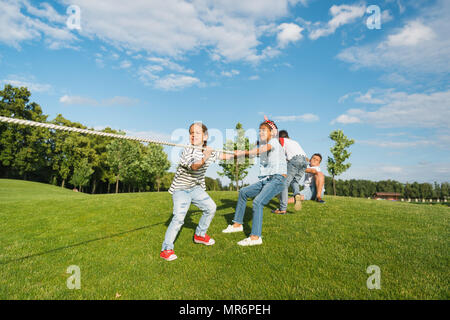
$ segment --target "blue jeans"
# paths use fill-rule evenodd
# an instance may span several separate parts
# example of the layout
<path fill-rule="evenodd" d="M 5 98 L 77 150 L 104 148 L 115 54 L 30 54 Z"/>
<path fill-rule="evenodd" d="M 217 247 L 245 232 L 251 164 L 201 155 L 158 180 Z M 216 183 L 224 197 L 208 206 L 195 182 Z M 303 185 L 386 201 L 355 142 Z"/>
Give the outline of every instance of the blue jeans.
<path fill-rule="evenodd" d="M 204 212 L 194 233 L 198 236 L 204 237 L 215 214 L 216 210 L 216 204 L 204 190 L 199 185 L 190 189 L 184 190 L 178 190 L 174 191 L 172 196 L 173 200 L 173 217 L 171 223 L 170 223 L 166 232 L 164 241 L 162 245 L 162 250 L 173 250 L 174 246 L 174 242 L 179 231 L 184 223 L 184 220 L 190 206 L 191 202 Z"/>
<path fill-rule="evenodd" d="M 299 193 L 304 196 L 304 200 L 315 200 L 317 197 L 317 191 L 314 179 L 313 182 L 310 186 L 305 186 L 305 188 Z M 323 198 L 325 190 L 326 189 L 322 188 L 321 197 Z"/>
<path fill-rule="evenodd" d="M 245 212 L 247 199 L 250 198 L 254 198 L 253 203 L 253 218 L 251 235 L 254 235 L 260 237 L 262 232 L 263 208 L 268 202 L 285 188 L 286 178 L 278 173 L 274 175 L 270 176 L 240 190 L 239 197 L 233 222 L 243 224 L 243 220 Z"/>
<path fill-rule="evenodd" d="M 297 155 L 287 162 L 287 172 L 286 187 L 279 196 L 280 204 L 280 211 L 286 211 L 288 204 L 288 191 L 290 185 L 293 189 L 294 196 L 300 193 L 299 188 L 299 184 L 304 174 L 308 164 L 305 157 L 300 155 Z"/>

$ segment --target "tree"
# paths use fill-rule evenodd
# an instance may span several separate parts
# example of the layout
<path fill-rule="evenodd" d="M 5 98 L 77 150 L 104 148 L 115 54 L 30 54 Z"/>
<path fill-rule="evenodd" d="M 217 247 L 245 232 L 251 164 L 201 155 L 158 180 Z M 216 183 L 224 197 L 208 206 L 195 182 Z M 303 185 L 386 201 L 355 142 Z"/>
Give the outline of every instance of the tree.
<path fill-rule="evenodd" d="M 142 178 L 144 178 L 144 183 L 149 183 L 156 186 L 156 189 L 159 193 L 161 185 L 161 179 L 169 168 L 171 164 L 166 153 L 164 151 L 162 146 L 157 144 L 149 144 L 145 149 L 143 154 L 142 161 Z"/>
<path fill-rule="evenodd" d="M 167 191 L 170 187 L 172 183 L 175 173 L 173 172 L 166 172 L 159 178 L 158 179 L 158 184 L 159 190 L 162 190 Z"/>
<path fill-rule="evenodd" d="M 242 158 L 236 159 L 231 161 L 229 160 L 221 161 L 219 165 L 222 167 L 223 172 L 217 172 L 221 176 L 225 176 L 236 183 L 236 190 L 239 191 L 239 181 L 242 181 L 248 174 L 248 169 L 254 164 L 254 160 L 249 158 Z M 249 150 L 254 148 L 254 144 L 250 144 L 249 139 L 245 137 L 245 133 L 241 123 L 237 123 L 236 128 L 237 135 L 235 141 L 227 140 L 224 146 L 224 150 L 234 151 L 235 150 Z"/>
<path fill-rule="evenodd" d="M 116 187 L 114 192 L 118 193 L 119 181 L 128 180 L 131 175 L 130 171 L 134 169 L 135 165 L 134 163 L 140 156 L 140 150 L 138 144 L 135 142 L 120 139 L 116 139 L 111 142 L 107 147 L 107 162 L 113 173 L 115 177 Z"/>
<path fill-rule="evenodd" d="M 98 165 L 98 160 L 99 156 L 96 152 L 93 137 L 70 132 L 56 130 L 52 132 L 51 147 L 51 158 L 52 168 L 61 180 L 61 187 L 64 187 L 67 179 L 73 171 L 76 165 L 83 159 L 87 159 L 92 166 Z M 86 127 L 79 123 L 73 122 L 64 118 L 61 114 L 58 114 L 56 118 L 51 122 L 58 125 L 86 129 Z"/>
<path fill-rule="evenodd" d="M 96 193 L 97 185 L 100 181 L 107 182 L 108 186 L 108 194 L 109 192 L 109 179 L 113 175 L 108 165 L 106 148 L 108 144 L 112 141 L 112 138 L 100 136 L 94 135 L 96 136 L 90 136 L 92 143 L 93 148 L 96 154 L 97 161 L 93 167 L 94 171 L 92 178 L 92 193 Z M 103 132 L 116 134 L 119 132 L 108 127 L 101 130 Z"/>
<path fill-rule="evenodd" d="M 332 174 L 333 187 L 334 195 L 336 195 L 335 177 L 338 176 L 347 170 L 352 165 L 349 163 L 343 163 L 352 155 L 346 149 L 355 143 L 353 139 L 348 139 L 344 134 L 342 130 L 335 130 L 330 133 L 329 138 L 335 142 L 334 146 L 330 150 L 333 157 L 328 157 L 328 161 L 327 168 L 328 172 Z"/>
<path fill-rule="evenodd" d="M 421 197 L 424 199 L 428 199 L 432 197 L 433 193 L 432 191 L 433 189 L 432 185 L 429 183 L 424 183 L 420 184 L 420 189 Z"/>
<path fill-rule="evenodd" d="M 81 192 L 83 187 L 89 184 L 90 178 L 92 174 L 94 171 L 89 163 L 87 159 L 84 159 L 75 165 L 74 172 L 70 181 L 73 185 L 79 187 L 79 191 Z"/>
<path fill-rule="evenodd" d="M 49 147 L 49 133 L 47 129 L 14 124 L 8 124 L 0 123 L 0 169 L 6 172 L 6 176 L 11 175 L 17 175 L 26 180 L 31 174 L 38 175 L 49 167 L 48 151 Z M 31 92 L 26 87 L 17 88 L 10 85 L 5 85 L 4 90 L 0 90 L 0 115 L 3 116 L 42 122 L 46 122 L 47 116 L 43 114 L 40 106 L 36 103 L 30 101 Z"/>
<path fill-rule="evenodd" d="M 205 177 L 205 183 L 207 192 L 208 191 L 214 191 L 221 190 L 220 186 L 218 181 L 221 181 L 218 179 L 214 179 L 209 177 Z"/>
<path fill-rule="evenodd" d="M 446 182 L 444 182 L 441 184 L 440 193 L 440 197 L 443 198 L 448 198 L 450 195 L 450 183 Z"/>

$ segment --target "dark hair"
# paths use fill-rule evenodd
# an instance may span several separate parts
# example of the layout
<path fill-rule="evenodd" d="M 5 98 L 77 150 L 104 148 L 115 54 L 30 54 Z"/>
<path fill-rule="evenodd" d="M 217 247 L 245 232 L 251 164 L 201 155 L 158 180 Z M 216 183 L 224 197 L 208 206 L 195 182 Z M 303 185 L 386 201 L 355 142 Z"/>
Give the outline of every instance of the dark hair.
<path fill-rule="evenodd" d="M 289 138 L 288 132 L 286 130 L 283 130 L 279 131 L 279 138 Z"/>
<path fill-rule="evenodd" d="M 192 123 L 189 128 L 189 134 L 191 129 L 194 125 L 201 125 L 203 134 L 205 135 L 206 134 L 207 136 L 208 132 L 208 128 L 201 122 L 194 122 L 196 123 Z M 204 140 L 203 147 L 206 147 L 207 145 L 207 140 Z"/>
<path fill-rule="evenodd" d="M 320 157 L 320 161 L 322 161 L 322 155 L 320 153 L 316 153 L 311 156 L 312 159 L 315 155 L 316 156 Z"/>

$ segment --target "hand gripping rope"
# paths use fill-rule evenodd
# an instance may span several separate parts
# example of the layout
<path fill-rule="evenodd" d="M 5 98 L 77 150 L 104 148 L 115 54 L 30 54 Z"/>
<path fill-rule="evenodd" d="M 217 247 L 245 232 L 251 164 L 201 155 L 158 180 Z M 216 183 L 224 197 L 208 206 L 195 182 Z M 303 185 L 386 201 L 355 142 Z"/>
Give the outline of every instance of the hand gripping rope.
<path fill-rule="evenodd" d="M 81 133 L 100 136 L 137 141 L 158 144 L 176 147 L 181 147 L 185 148 L 188 147 L 202 150 L 207 149 L 204 147 L 189 145 L 178 144 L 159 140 L 129 136 L 122 135 L 91 130 L 78 128 L 38 122 L 27 120 L 11 118 L 0 116 L 0 122 L 16 124 L 30 126 L 39 127 L 57 130 L 73 132 Z M 233 154 L 233 151 L 225 150 L 213 150 L 224 153 Z"/>

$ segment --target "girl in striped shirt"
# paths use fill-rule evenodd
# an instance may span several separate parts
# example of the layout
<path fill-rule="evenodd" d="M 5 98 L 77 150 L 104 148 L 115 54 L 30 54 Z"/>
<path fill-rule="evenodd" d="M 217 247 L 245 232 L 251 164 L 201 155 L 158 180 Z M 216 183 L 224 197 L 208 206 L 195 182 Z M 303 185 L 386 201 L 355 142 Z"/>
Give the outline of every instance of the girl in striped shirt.
<path fill-rule="evenodd" d="M 205 174 L 207 169 L 210 164 L 217 160 L 226 160 L 234 157 L 233 155 L 214 152 L 211 148 L 207 146 L 208 133 L 205 125 L 201 123 L 194 123 L 189 127 L 190 143 L 194 146 L 202 146 L 206 148 L 202 151 L 201 149 L 186 147 L 181 156 L 178 167 L 169 191 L 172 195 L 173 201 L 173 215 L 172 220 L 167 229 L 161 251 L 160 257 L 168 261 L 175 260 L 177 257 L 174 252 L 174 242 L 180 229 L 184 223 L 185 217 L 190 206 L 191 202 L 204 212 L 196 229 L 193 242 L 206 245 L 212 245 L 216 242 L 206 234 L 208 228 L 214 216 L 216 209 L 216 204 L 206 192 L 205 179 Z"/>

